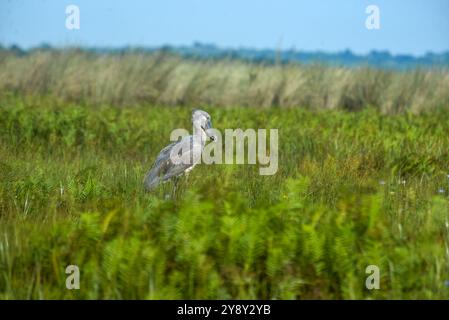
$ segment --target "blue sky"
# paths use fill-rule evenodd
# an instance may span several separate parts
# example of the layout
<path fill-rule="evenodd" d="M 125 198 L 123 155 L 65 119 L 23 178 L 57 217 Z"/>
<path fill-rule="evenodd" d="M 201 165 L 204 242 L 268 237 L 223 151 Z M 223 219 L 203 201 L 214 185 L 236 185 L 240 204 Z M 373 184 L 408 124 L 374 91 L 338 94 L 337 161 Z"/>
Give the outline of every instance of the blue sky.
<path fill-rule="evenodd" d="M 429 51 L 436 52 L 449 51 L 449 0 L 324 0 L 320 1 L 304 0 L 203 0 L 130 0 L 126 1 L 112 0 L 0 0 L 0 44 L 5 45 L 17 44 L 25 48 L 35 46 L 45 42 L 57 46 L 89 46 L 112 47 L 132 46 L 189 45 L 196 41 L 234 48 L 241 47 L 303 50 L 308 51 L 320 50 L 333 52 L 349 49 L 357 53 L 366 53 L 372 50 L 388 50 L 395 54 L 405 54 L 422 55 Z M 69 30 L 65 28 L 65 7 L 70 4 L 79 5 L 81 30 Z M 371 4 L 377 5 L 380 10 L 380 30 L 369 30 L 365 28 L 365 7 Z"/>

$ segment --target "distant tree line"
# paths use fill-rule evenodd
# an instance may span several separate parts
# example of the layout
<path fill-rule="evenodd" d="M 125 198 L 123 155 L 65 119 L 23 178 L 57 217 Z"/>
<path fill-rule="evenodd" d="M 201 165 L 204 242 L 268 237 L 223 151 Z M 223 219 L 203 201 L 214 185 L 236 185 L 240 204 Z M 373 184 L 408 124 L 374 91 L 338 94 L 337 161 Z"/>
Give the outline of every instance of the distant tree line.
<path fill-rule="evenodd" d="M 449 68 L 449 52 L 437 53 L 428 52 L 427 54 L 420 56 L 404 55 L 406 54 L 394 55 L 387 51 L 378 51 L 374 50 L 365 55 L 358 55 L 349 50 L 334 53 L 321 51 L 308 52 L 291 49 L 285 50 L 263 49 L 239 48 L 222 48 L 212 44 L 207 44 L 196 42 L 192 45 L 186 46 L 174 46 L 168 45 L 157 47 L 131 47 L 129 46 L 117 48 L 77 48 L 80 50 L 98 53 L 117 54 L 121 54 L 129 52 L 140 53 L 145 53 L 164 52 L 181 56 L 185 58 L 195 59 L 222 60 L 220 59 L 235 60 L 267 64 L 283 64 L 290 63 L 313 64 L 324 64 L 332 66 L 351 67 L 365 66 L 379 68 L 401 70 L 419 68 Z M 0 46 L 0 50 L 5 50 L 12 51 L 18 55 L 25 55 L 37 51 L 49 51 L 54 50 L 49 44 L 44 44 L 29 50 L 25 50 L 16 45 L 6 48 Z"/>

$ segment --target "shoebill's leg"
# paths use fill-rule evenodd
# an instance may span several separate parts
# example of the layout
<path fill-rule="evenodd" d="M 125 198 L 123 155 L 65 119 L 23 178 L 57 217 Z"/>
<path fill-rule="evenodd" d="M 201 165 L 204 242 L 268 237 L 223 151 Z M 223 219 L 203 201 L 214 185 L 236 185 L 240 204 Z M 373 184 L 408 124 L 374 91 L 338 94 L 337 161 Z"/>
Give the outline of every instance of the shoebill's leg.
<path fill-rule="evenodd" d="M 179 186 L 179 178 L 180 180 L 179 176 L 176 176 L 172 178 L 173 182 L 172 197 L 173 200 L 176 199 L 177 193 Z"/>

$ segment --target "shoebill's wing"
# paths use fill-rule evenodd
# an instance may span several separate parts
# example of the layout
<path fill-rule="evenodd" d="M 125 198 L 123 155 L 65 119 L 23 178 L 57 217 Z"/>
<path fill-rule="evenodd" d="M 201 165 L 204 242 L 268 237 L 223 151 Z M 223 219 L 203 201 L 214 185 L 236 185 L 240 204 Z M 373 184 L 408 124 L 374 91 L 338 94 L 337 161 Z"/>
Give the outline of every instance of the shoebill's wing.
<path fill-rule="evenodd" d="M 167 180 L 173 177 L 180 175 L 194 164 L 190 161 L 173 161 L 171 158 L 172 149 L 174 152 L 178 150 L 184 159 L 192 159 L 193 152 L 192 148 L 191 137 L 185 137 L 180 141 L 172 143 L 161 150 L 156 159 L 150 171 L 146 175 L 144 181 L 145 187 L 148 191 L 154 189 L 159 183 Z"/>

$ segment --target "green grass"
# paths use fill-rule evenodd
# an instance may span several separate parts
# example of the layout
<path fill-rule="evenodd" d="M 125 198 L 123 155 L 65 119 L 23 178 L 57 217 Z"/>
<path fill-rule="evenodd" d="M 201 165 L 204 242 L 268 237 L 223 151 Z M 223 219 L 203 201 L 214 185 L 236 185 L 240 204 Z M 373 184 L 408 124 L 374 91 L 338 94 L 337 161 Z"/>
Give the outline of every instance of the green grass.
<path fill-rule="evenodd" d="M 167 144 L 171 129 L 182 127 L 190 130 L 190 109 L 186 107 L 161 107 L 145 104 L 121 108 L 72 103 L 50 97 L 3 94 L 0 99 L 0 298 L 49 299 L 172 299 L 176 298 L 199 299 L 311 299 L 449 298 L 449 250 L 448 194 L 449 186 L 449 115 L 443 111 L 419 115 L 409 114 L 386 116 L 371 108 L 355 113 L 340 111 L 307 111 L 303 109 L 276 109 L 207 107 L 216 128 L 279 128 L 279 170 L 275 176 L 260 176 L 255 165 L 199 165 L 191 173 L 188 180 L 182 179 L 180 190 L 176 198 L 165 199 L 172 187 L 170 182 L 151 195 L 143 191 L 142 179 L 160 149 Z M 365 287 L 365 267 L 373 264 L 380 267 L 381 290 L 368 291 Z M 81 290 L 67 290 L 65 268 L 71 264 L 79 265 L 81 273 Z"/>

